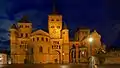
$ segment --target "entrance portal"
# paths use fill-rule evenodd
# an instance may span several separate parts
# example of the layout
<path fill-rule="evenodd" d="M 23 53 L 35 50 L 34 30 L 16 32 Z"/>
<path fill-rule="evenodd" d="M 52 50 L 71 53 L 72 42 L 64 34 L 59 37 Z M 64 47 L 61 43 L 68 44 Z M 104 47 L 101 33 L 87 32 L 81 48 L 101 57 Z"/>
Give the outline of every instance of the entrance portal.
<path fill-rule="evenodd" d="M 58 63 L 58 59 L 54 59 L 55 63 Z"/>
<path fill-rule="evenodd" d="M 60 63 L 61 61 L 61 55 L 59 51 L 55 50 L 54 53 L 54 57 L 53 55 L 54 59 L 54 63 Z"/>
<path fill-rule="evenodd" d="M 27 64 L 27 59 L 24 59 L 24 64 Z"/>

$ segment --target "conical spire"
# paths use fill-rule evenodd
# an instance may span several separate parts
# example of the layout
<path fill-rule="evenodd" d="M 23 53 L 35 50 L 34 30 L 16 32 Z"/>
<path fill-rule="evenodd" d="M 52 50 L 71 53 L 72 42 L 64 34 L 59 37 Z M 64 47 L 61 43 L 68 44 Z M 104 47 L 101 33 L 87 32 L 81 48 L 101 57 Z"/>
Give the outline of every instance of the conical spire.
<path fill-rule="evenodd" d="M 29 22 L 28 17 L 29 16 L 25 15 L 17 22 L 22 23 L 30 23 L 30 20 Z"/>
<path fill-rule="evenodd" d="M 67 26 L 65 22 L 63 24 L 63 29 L 67 29 Z"/>
<path fill-rule="evenodd" d="M 14 23 L 11 27 L 11 29 L 17 29 L 17 27 Z"/>
<path fill-rule="evenodd" d="M 52 14 L 58 14 L 56 4 L 56 0 L 52 0 Z"/>
<path fill-rule="evenodd" d="M 53 13 L 56 12 L 56 0 L 53 0 Z"/>

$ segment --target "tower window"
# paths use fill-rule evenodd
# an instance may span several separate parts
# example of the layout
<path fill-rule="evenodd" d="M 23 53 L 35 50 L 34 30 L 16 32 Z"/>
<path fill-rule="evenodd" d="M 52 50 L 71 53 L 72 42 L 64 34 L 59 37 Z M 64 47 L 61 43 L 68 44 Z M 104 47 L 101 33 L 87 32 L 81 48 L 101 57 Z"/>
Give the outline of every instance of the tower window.
<path fill-rule="evenodd" d="M 33 40 L 34 42 L 34 37 Z"/>
<path fill-rule="evenodd" d="M 53 41 L 54 44 L 59 44 L 59 41 Z"/>
<path fill-rule="evenodd" d="M 28 34 L 26 32 L 26 37 L 28 37 Z"/>
<path fill-rule="evenodd" d="M 46 41 L 48 41 L 48 38 L 46 38 Z"/>
<path fill-rule="evenodd" d="M 60 49 L 61 49 L 60 45 L 59 48 Z"/>
<path fill-rule="evenodd" d="M 37 37 L 37 41 L 39 41 L 39 37 Z"/>
<path fill-rule="evenodd" d="M 60 28 L 60 26 L 57 26 L 57 28 Z"/>
<path fill-rule="evenodd" d="M 51 21 L 54 21 L 54 19 L 51 19 Z"/>
<path fill-rule="evenodd" d="M 54 28 L 54 26 L 51 26 L 51 28 Z"/>
<path fill-rule="evenodd" d="M 39 51 L 40 53 L 43 52 L 43 49 L 41 45 L 39 48 Z"/>
<path fill-rule="evenodd" d="M 59 21 L 59 19 L 55 20 L 58 21 Z"/>
<path fill-rule="evenodd" d="M 21 37 L 23 37 L 23 33 L 21 33 Z"/>

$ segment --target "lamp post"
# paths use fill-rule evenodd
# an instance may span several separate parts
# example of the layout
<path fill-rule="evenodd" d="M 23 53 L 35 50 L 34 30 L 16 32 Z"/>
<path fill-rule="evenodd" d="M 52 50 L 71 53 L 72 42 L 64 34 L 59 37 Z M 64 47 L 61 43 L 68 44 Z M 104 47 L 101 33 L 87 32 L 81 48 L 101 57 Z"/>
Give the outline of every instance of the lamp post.
<path fill-rule="evenodd" d="M 93 68 L 92 63 L 92 46 L 93 38 L 91 36 L 91 34 L 88 40 L 90 44 L 90 68 Z"/>

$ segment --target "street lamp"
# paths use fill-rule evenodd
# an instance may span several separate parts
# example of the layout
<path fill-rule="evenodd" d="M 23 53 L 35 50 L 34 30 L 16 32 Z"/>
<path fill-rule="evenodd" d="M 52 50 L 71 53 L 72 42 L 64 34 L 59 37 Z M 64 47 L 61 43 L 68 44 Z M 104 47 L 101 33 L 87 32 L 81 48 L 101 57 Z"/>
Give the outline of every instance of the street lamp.
<path fill-rule="evenodd" d="M 90 44 L 90 68 L 93 68 L 92 63 L 92 46 L 93 38 L 91 36 L 91 34 L 88 40 Z"/>
<path fill-rule="evenodd" d="M 64 52 L 63 55 L 64 57 Z"/>

